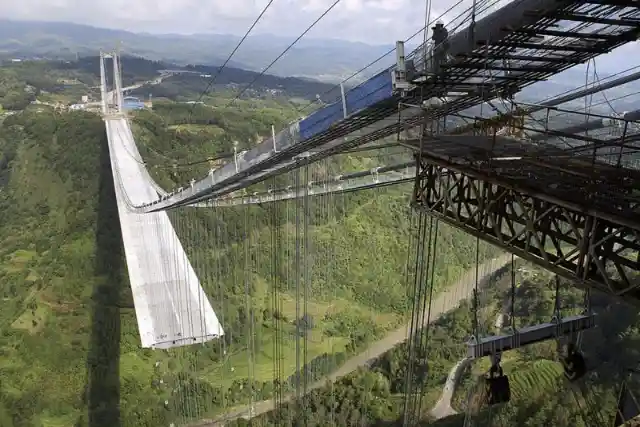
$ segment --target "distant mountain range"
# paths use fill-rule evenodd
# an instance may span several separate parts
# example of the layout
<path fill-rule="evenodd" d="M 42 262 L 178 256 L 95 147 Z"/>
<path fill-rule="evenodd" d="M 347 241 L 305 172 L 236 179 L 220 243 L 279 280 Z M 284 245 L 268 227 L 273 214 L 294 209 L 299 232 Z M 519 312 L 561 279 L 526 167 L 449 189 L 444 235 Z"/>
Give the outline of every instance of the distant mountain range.
<path fill-rule="evenodd" d="M 13 21 L 0 19 L 0 58 L 23 58 L 74 59 L 78 56 L 95 56 L 100 49 L 113 49 L 119 42 L 122 53 L 177 65 L 198 64 L 209 66 L 221 65 L 241 38 L 231 35 L 203 34 L 189 35 L 136 33 L 69 23 L 56 22 Z M 340 40 L 303 38 L 266 73 L 282 77 L 299 77 L 334 83 L 341 80 L 392 50 L 394 46 L 372 45 Z M 248 37 L 227 67 L 259 72 L 282 52 L 293 40 L 289 38 L 263 34 Z M 576 67 L 546 81 L 524 89 L 518 98 L 534 102 L 578 86 L 585 80 L 585 67 Z M 619 69 L 625 57 L 598 61 L 601 80 Z M 395 60 L 395 55 L 390 54 L 357 78 L 350 81 L 350 85 L 391 65 Z M 609 91 L 607 96 L 615 98 L 638 89 L 637 83 Z M 617 103 L 623 109 L 637 108 L 634 104 L 625 99 Z M 584 99 L 573 103 L 573 108 L 584 107 Z M 599 99 L 605 109 L 609 109 L 603 99 Z"/>
<path fill-rule="evenodd" d="M 197 64 L 218 65 L 222 63 L 240 40 L 238 36 L 213 34 L 179 35 L 171 34 L 159 35 L 101 28 L 70 23 L 0 20 L 0 58 L 15 57 L 21 58 L 40 57 L 51 59 L 70 59 L 78 56 L 95 55 L 100 49 L 113 50 L 119 42 L 122 53 L 181 64 Z M 393 46 L 375 46 L 359 43 L 337 40 L 302 39 L 268 71 L 273 75 L 305 77 L 328 81 L 341 80 L 392 49 Z M 260 71 L 275 59 L 293 40 L 288 38 L 269 35 L 249 36 L 228 65 L 233 67 L 256 71 Z M 395 61 L 395 57 L 391 54 L 368 72 L 369 76 Z"/>

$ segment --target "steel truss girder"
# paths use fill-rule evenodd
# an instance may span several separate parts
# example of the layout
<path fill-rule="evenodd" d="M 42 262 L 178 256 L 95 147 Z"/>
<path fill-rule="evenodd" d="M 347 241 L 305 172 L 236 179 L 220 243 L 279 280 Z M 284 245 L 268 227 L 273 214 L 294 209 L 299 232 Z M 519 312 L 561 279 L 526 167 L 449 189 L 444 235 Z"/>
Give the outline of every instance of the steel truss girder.
<path fill-rule="evenodd" d="M 582 287 L 595 289 L 617 296 L 631 299 L 640 305 L 640 217 L 634 222 L 591 211 L 588 206 L 582 207 L 569 205 L 542 194 L 527 194 L 526 190 L 511 182 L 500 182 L 498 178 L 487 179 L 452 163 L 423 154 L 419 158 L 413 197 L 413 206 L 437 217 L 445 222 L 568 279 Z"/>
<path fill-rule="evenodd" d="M 484 337 L 477 340 L 473 336 L 468 345 L 468 358 L 475 359 L 485 357 L 499 352 L 503 352 L 524 347 L 536 343 L 564 336 L 571 336 L 581 332 L 595 327 L 595 314 L 586 314 L 567 317 L 556 321 L 528 326 L 512 332 L 508 334 Z"/>

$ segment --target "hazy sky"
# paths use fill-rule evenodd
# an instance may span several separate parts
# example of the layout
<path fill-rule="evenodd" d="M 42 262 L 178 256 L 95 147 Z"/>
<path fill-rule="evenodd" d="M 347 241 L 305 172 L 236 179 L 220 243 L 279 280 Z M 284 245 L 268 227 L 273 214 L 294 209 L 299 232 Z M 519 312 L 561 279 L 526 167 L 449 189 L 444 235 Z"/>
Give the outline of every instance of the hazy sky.
<path fill-rule="evenodd" d="M 68 21 L 104 27 L 156 33 L 224 33 L 242 35 L 269 0 L 0 0 L 0 18 L 28 20 Z M 342 0 L 308 36 L 315 38 L 335 38 L 374 43 L 392 43 L 396 40 L 405 38 L 423 26 L 425 13 L 425 0 Z M 297 36 L 336 0 L 275 0 L 259 25 L 254 29 L 254 33 L 268 33 L 287 36 Z M 432 17 L 435 17 L 459 0 L 432 0 Z M 463 0 L 465 6 L 473 0 Z"/>
<path fill-rule="evenodd" d="M 65 21 L 140 32 L 193 34 L 198 33 L 216 33 L 243 35 L 269 0 L 0 0 L 0 18 L 26 20 Z M 400 39 L 405 39 L 424 26 L 426 0 L 343 0 L 304 38 L 333 38 L 377 44 L 391 44 Z M 277 35 L 297 37 L 336 0 L 275 0 L 252 34 L 268 33 Z M 460 16 L 468 17 L 468 10 L 474 0 L 432 0 L 431 20 L 441 19 L 451 28 L 460 23 Z M 638 63 L 637 59 L 638 43 L 632 43 L 599 60 L 599 69 L 603 72 L 612 72 Z M 486 0 L 477 2 L 489 4 L 493 10 L 511 0 Z M 443 13 L 455 5 L 454 9 L 442 17 Z"/>

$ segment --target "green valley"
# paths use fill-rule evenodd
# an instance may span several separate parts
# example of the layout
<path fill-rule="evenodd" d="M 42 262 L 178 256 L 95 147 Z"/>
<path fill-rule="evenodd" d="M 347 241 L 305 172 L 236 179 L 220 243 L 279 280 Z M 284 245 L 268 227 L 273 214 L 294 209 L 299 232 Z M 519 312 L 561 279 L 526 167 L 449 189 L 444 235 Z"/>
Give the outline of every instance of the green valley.
<path fill-rule="evenodd" d="M 10 363 L 0 368 L 2 401 L 15 426 L 113 425 L 152 425 L 214 416 L 249 401 L 272 397 L 274 390 L 274 360 L 279 360 L 279 381 L 288 382 L 298 364 L 308 364 L 306 371 L 314 381 L 331 372 L 347 358 L 405 322 L 411 305 L 410 292 L 404 279 L 410 226 L 407 214 L 407 187 L 313 200 L 307 234 L 314 247 L 308 252 L 307 308 L 309 329 L 298 345 L 304 359 L 295 356 L 301 309 L 297 310 L 293 276 L 292 236 L 279 257 L 278 289 L 274 289 L 270 264 L 267 254 L 272 231 L 269 208 L 253 207 L 211 211 L 179 211 L 171 215 L 191 257 L 201 257 L 205 245 L 211 260 L 227 266 L 214 271 L 218 277 L 202 280 L 227 330 L 226 338 L 203 346 L 169 351 L 141 350 L 121 245 L 102 120 L 91 112 L 57 111 L 42 105 L 4 118 L 0 134 L 3 159 L 0 198 L 2 253 L 2 352 Z M 229 107 L 196 106 L 194 117 L 208 123 L 196 126 L 181 124 L 192 106 L 164 101 L 155 102 L 154 110 L 133 114 L 132 121 L 144 156 L 157 180 L 168 189 L 201 175 L 212 166 L 207 162 L 188 167 L 178 165 L 229 151 L 234 142 L 247 148 L 269 133 L 272 124 L 281 127 L 297 115 L 295 105 L 285 100 L 242 100 Z M 472 246 L 461 232 L 442 227 L 437 279 L 440 289 L 468 268 L 474 260 Z M 363 170 L 380 161 L 371 152 L 343 156 L 335 162 L 308 167 L 311 175 L 334 170 Z M 295 202 L 280 206 L 278 233 L 294 235 Z M 183 225 L 184 221 L 206 233 L 222 226 L 226 231 L 216 239 L 195 241 Z M 210 263 L 195 269 L 203 276 L 212 272 Z M 281 348 L 273 349 L 275 335 L 280 333 Z M 251 221 L 251 232 L 243 232 L 244 221 Z M 396 150 L 385 155 L 392 159 L 403 155 Z M 246 259 L 247 248 L 254 248 L 253 259 Z M 279 179 L 280 183 L 292 182 L 293 176 Z"/>
<path fill-rule="evenodd" d="M 47 105 L 51 100 L 66 105 L 83 93 L 92 93 L 97 76 L 91 71 L 96 58 L 68 64 L 28 63 L 0 69 L 0 104 L 12 114 L 1 114 L 0 131 L 0 427 L 152 427 L 176 425 L 207 425 L 207 420 L 229 419 L 228 425 L 248 425 L 244 417 L 255 415 L 250 425 L 400 426 L 405 398 L 423 396 L 415 407 L 417 425 L 462 426 L 463 413 L 436 420 L 430 412 L 440 397 L 450 369 L 465 355 L 465 342 L 472 335 L 473 314 L 471 292 L 460 290 L 475 277 L 476 258 L 482 263 L 498 259 L 504 262 L 482 280 L 478 320 L 483 335 L 505 332 L 495 326 L 496 316 L 509 310 L 512 285 L 517 285 L 512 310 L 520 327 L 549 321 L 553 313 L 554 277 L 519 260 L 512 284 L 508 257 L 497 249 L 475 239 L 440 222 L 431 234 L 436 241 L 429 278 L 416 279 L 411 269 L 421 219 L 408 208 L 411 185 L 305 198 L 280 203 L 219 208 L 182 208 L 168 213 L 202 285 L 225 330 L 224 338 L 170 350 L 142 350 L 122 245 L 104 125 L 98 114 Z M 228 85 L 205 96 L 202 104 L 187 104 L 199 94 L 195 80 L 173 76 L 169 81 L 140 89 L 164 94 L 153 101 L 153 108 L 130 113 L 130 122 L 145 163 L 154 179 L 168 192 L 206 174 L 235 149 L 246 150 L 301 115 L 300 99 L 313 100 L 319 83 L 292 82 L 279 93 L 264 90 L 233 102 Z M 584 334 L 583 348 L 594 369 L 582 382 L 587 393 L 575 399 L 573 386 L 565 384 L 553 341 L 505 353 L 503 365 L 512 383 L 512 402 L 493 409 L 470 407 L 476 418 L 509 425 L 585 426 L 578 403 L 589 399 L 611 418 L 622 370 L 637 363 L 638 313 L 617 300 L 594 294 L 591 303 L 598 313 L 598 328 Z M 367 171 L 375 166 L 406 161 L 409 155 L 399 147 L 348 153 L 257 184 L 247 191 L 296 186 L 344 172 Z M 425 348 L 410 351 L 402 333 L 419 301 L 414 282 L 424 289 L 430 284 L 445 313 L 420 332 Z M 461 413 L 479 399 L 479 377 L 488 367 L 485 360 L 467 368 L 453 394 L 452 409 Z M 582 309 L 583 292 L 563 282 L 560 291 L 564 314 Z M 139 60 L 126 77 L 130 83 L 155 77 L 162 64 Z M 407 379 L 421 385 L 407 394 Z M 423 227 L 436 227 L 437 220 L 423 221 Z M 59 80 L 75 79 L 74 84 L 58 86 Z M 282 407 L 270 412 L 275 401 Z"/>

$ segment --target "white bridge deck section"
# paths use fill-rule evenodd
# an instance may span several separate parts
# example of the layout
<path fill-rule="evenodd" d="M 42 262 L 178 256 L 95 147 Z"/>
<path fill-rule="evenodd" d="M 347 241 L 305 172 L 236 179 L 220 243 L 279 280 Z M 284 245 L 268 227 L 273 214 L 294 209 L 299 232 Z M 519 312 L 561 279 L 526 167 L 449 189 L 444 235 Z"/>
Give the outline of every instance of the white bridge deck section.
<path fill-rule="evenodd" d="M 208 341 L 223 335 L 223 330 L 170 221 L 165 211 L 139 215 L 128 208 L 130 204 L 138 205 L 156 200 L 158 196 L 142 161 L 125 118 L 107 118 L 105 122 L 123 241 L 142 347 L 147 348 L 168 348 Z"/>

